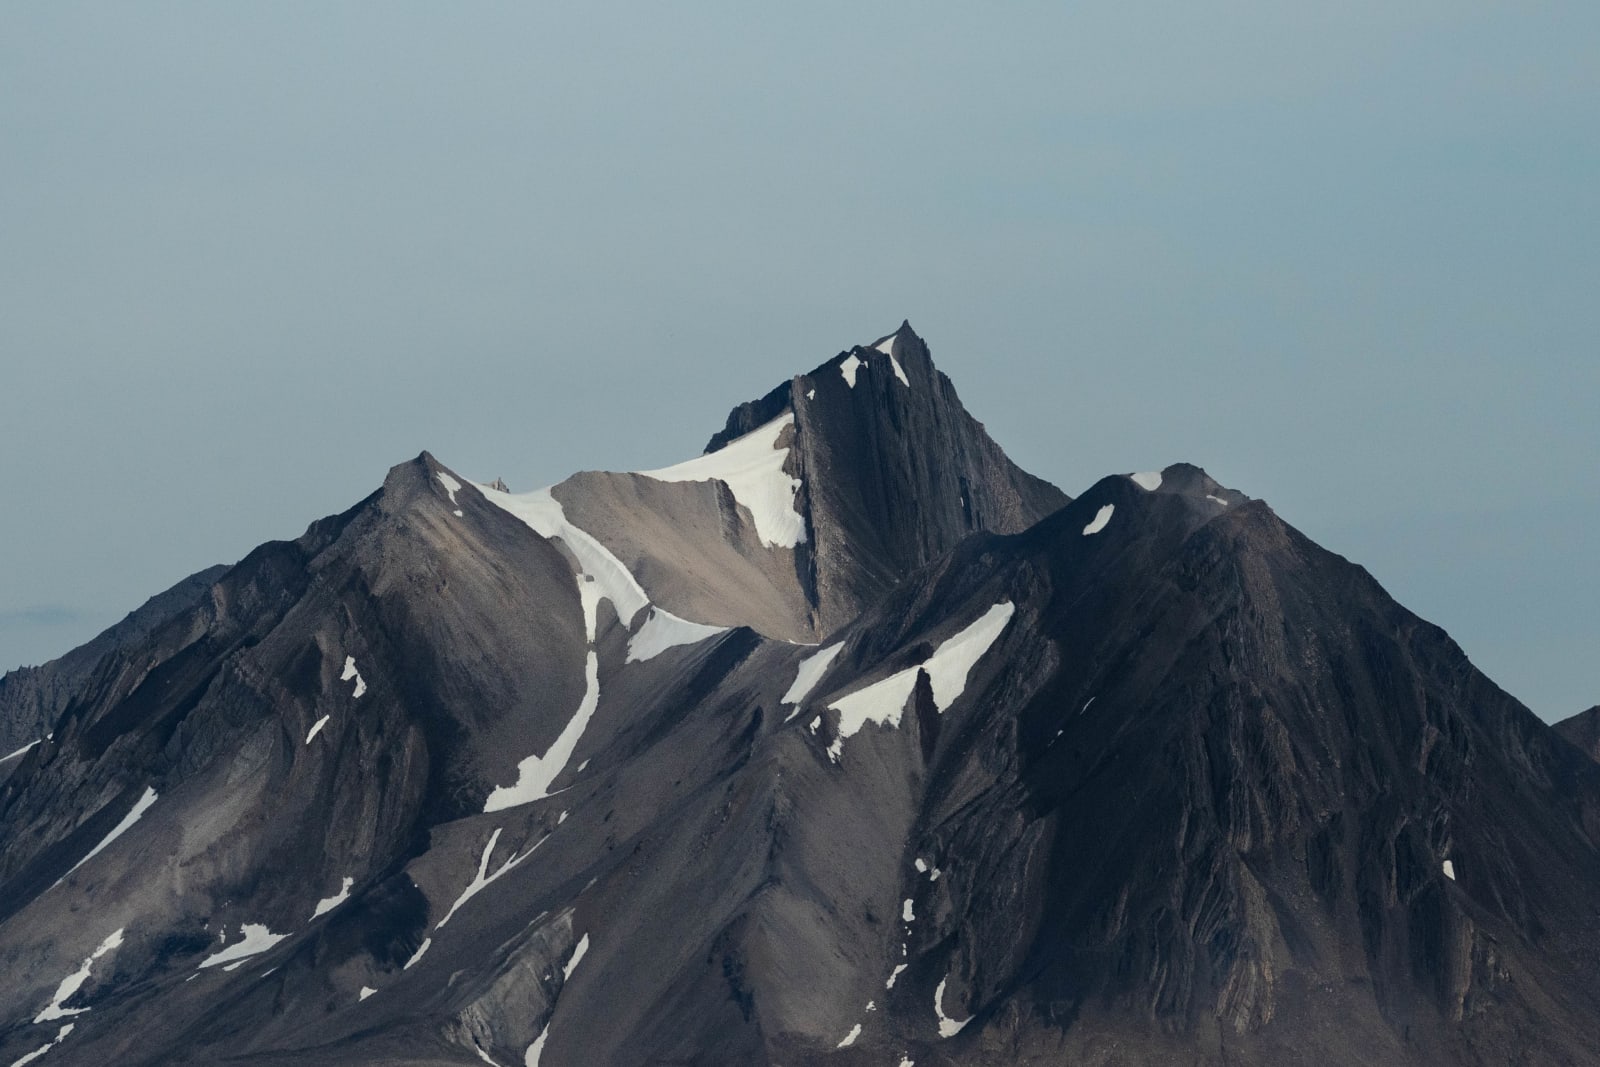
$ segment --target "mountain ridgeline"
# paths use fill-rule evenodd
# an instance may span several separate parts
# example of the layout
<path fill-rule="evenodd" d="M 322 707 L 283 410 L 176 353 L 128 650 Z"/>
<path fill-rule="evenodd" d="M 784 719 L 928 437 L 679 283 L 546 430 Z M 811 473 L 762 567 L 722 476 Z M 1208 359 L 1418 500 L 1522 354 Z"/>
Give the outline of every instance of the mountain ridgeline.
<path fill-rule="evenodd" d="M 1397 605 L 1363 569 L 1312 543 L 1267 507 L 1187 464 L 1100 480 L 1075 499 L 1016 467 L 965 409 L 908 324 L 736 408 L 702 457 L 651 472 L 587 472 L 533 493 L 477 484 L 424 452 L 348 511 L 179 585 L 79 651 L 1 682 L 0 829 L 0 1064 L 605 1065 L 1417 1064 L 1600 1064 L 1600 762 L 1581 721 L 1560 736 L 1482 675 L 1444 632 Z"/>

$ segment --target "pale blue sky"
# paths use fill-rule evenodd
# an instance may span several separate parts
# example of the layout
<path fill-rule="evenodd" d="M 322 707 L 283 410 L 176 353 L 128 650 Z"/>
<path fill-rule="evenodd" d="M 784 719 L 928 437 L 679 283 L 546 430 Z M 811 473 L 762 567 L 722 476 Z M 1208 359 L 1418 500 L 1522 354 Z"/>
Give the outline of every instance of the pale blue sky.
<path fill-rule="evenodd" d="M 532 488 L 582 468 L 652 468 L 696 453 L 734 404 L 910 317 L 971 408 L 1020 463 L 1076 494 L 1101 475 L 1193 460 L 1372 572 L 1405 604 L 1449 630 L 1492 677 L 1548 718 L 1600 700 L 1600 84 L 1600 5 L 1455 3 L 792 5 L 260 4 L 5 4 L 0 13 L 0 505 L 0 668 L 58 655 L 180 577 L 345 508 L 424 447 L 461 472 Z"/>

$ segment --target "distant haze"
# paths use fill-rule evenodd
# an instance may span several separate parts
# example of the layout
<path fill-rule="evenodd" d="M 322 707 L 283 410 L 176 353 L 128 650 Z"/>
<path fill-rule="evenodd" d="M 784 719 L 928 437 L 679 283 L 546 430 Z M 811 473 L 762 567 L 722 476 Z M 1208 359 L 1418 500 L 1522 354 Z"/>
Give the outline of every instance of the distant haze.
<path fill-rule="evenodd" d="M 6 5 L 0 19 L 0 469 L 8 495 L 0 511 L 0 669 L 55 657 L 183 576 L 352 505 L 424 447 L 461 473 L 531 489 L 582 468 L 657 468 L 696 454 L 732 406 L 909 317 L 971 409 L 1018 463 L 1076 495 L 1100 476 L 1191 460 L 1368 569 L 1404 604 L 1447 629 L 1491 677 L 1549 719 L 1600 701 L 1600 138 L 1600 6 L 1421 3 L 1135 5 L 693 5 Z"/>

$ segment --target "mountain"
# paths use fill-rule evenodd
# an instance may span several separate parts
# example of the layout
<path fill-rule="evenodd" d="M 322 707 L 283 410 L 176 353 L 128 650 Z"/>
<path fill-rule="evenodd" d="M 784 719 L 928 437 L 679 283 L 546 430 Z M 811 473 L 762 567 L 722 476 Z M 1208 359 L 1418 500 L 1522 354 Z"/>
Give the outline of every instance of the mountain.
<path fill-rule="evenodd" d="M 75 694 L 87 684 L 92 674 L 120 653 L 137 649 L 155 629 L 193 606 L 228 569 L 223 566 L 213 566 L 187 577 L 168 590 L 157 595 L 86 644 L 45 665 L 11 671 L 0 678 L 0 752 L 13 754 L 0 759 L 0 782 L 9 773 L 23 749 L 45 735 Z"/>
<path fill-rule="evenodd" d="M 291 542 L 267 543 L 81 681 L 0 791 L 0 1063 L 97 1064 L 955 1064 L 1600 1063 L 1592 1031 L 1600 999 L 1600 768 L 1477 671 L 1445 633 L 1396 605 L 1369 575 L 1193 465 L 1102 479 L 1074 501 L 1014 467 L 966 412 L 908 325 L 736 409 L 704 457 L 652 473 L 584 474 L 531 494 L 475 484 L 426 453 L 393 469 L 378 492 Z"/>
<path fill-rule="evenodd" d="M 1553 729 L 1561 736 L 1582 750 L 1593 759 L 1600 762 L 1600 706 L 1595 706 L 1585 711 L 1554 724 Z"/>

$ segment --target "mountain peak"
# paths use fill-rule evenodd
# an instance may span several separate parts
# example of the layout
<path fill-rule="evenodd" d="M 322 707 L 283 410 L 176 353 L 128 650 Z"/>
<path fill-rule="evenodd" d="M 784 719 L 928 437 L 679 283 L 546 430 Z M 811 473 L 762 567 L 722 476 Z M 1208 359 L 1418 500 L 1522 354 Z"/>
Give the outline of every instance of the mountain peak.
<path fill-rule="evenodd" d="M 585 471 L 551 490 L 571 521 L 604 543 L 665 608 L 689 620 L 722 626 L 743 625 L 786 640 L 814 640 L 852 619 L 885 590 L 975 532 L 1017 533 L 1069 501 L 1061 491 L 1015 466 L 964 407 L 949 379 L 936 370 L 926 343 L 905 323 L 870 347 L 858 345 L 734 409 L 700 458 L 663 469 L 622 474 Z"/>

